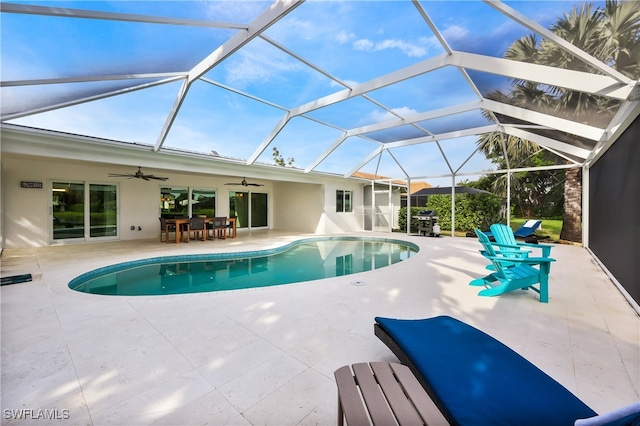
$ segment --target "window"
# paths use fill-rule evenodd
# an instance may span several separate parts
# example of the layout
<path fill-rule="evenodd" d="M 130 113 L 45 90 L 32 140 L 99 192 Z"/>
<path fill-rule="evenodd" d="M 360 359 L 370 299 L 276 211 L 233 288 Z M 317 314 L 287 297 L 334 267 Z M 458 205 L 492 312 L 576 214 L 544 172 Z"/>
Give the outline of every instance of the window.
<path fill-rule="evenodd" d="M 192 192 L 191 202 L 192 208 L 192 217 L 201 216 L 205 215 L 210 218 L 215 217 L 216 199 L 216 191 L 212 189 L 193 189 Z"/>
<path fill-rule="evenodd" d="M 213 189 L 199 189 L 184 187 L 162 187 L 160 191 L 160 213 L 162 218 L 189 217 L 193 217 L 205 215 L 208 217 L 214 217 L 216 206 L 216 191 Z"/>
<path fill-rule="evenodd" d="M 352 191 L 340 190 L 336 190 L 336 212 L 352 212 Z"/>

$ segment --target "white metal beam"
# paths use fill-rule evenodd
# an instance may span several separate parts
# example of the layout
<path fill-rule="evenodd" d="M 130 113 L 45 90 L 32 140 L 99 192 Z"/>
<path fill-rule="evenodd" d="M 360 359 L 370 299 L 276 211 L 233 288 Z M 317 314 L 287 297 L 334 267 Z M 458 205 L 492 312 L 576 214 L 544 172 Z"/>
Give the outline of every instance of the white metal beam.
<path fill-rule="evenodd" d="M 401 119 L 394 119 L 356 128 L 347 130 L 348 136 L 355 136 L 376 131 L 383 130 L 404 125 L 460 113 L 482 108 L 482 102 L 479 100 L 462 104 L 461 104 L 421 113 L 409 115 Z"/>
<path fill-rule="evenodd" d="M 102 75 L 80 76 L 61 78 L 38 79 L 22 80 L 0 81 L 0 87 L 11 87 L 26 86 L 41 85 L 58 84 L 77 83 L 101 81 L 129 80 L 132 79 L 164 79 L 171 78 L 176 79 L 186 77 L 186 72 L 175 72 L 171 73 L 149 73 L 133 74 L 111 75 Z"/>
<path fill-rule="evenodd" d="M 430 28 L 436 38 L 440 44 L 448 54 L 451 54 L 453 51 L 448 44 L 443 36 L 437 28 L 424 9 L 418 0 L 412 0 L 412 2 L 415 7 L 420 15 Z"/>
<path fill-rule="evenodd" d="M 582 72 L 499 58 L 464 52 L 455 51 L 451 56 L 447 57 L 447 64 L 517 79 L 532 81 L 572 90 L 624 100 L 630 97 L 634 90 L 634 86 L 621 83 L 612 77 Z"/>
<path fill-rule="evenodd" d="M 350 89 L 346 89 L 318 99 L 291 109 L 292 116 L 300 115 L 327 106 L 337 103 L 398 82 L 438 69 L 446 65 L 446 54 L 444 54 L 418 63 L 358 85 Z"/>
<path fill-rule="evenodd" d="M 193 81 L 203 75 L 232 54 L 244 46 L 296 8 L 304 2 L 304 0 L 278 0 L 250 23 L 247 30 L 239 32 L 234 35 L 202 61 L 193 68 L 189 74 L 190 81 Z"/>
<path fill-rule="evenodd" d="M 505 115 L 565 132 L 595 141 L 599 141 L 604 134 L 604 130 L 596 127 L 549 115 L 487 99 L 483 100 L 483 107 L 488 110 Z"/>
<path fill-rule="evenodd" d="M 155 146 L 157 152 L 162 146 L 190 87 L 192 83 L 232 54 L 247 44 L 252 40 L 304 2 L 304 0 L 278 0 L 250 23 L 248 29 L 235 34 L 203 60 L 190 70 L 186 83 L 180 91 L 172 109 L 167 118 Z"/>
<path fill-rule="evenodd" d="M 53 16 L 68 18 L 76 18 L 133 22 L 176 25 L 218 28 L 238 29 L 247 30 L 247 25 L 240 24 L 188 19 L 172 18 L 134 14 L 130 14 L 98 11 L 79 9 L 30 5 L 9 3 L 0 3 L 0 12 L 7 13 Z"/>
<path fill-rule="evenodd" d="M 100 94 L 72 100 L 73 101 L 62 102 L 44 107 L 27 110 L 16 113 L 3 115 L 0 120 L 4 121 L 11 120 L 54 110 L 68 107 L 106 98 L 132 92 L 177 81 L 184 77 L 178 76 L 154 82 L 145 83 L 130 87 L 114 90 Z"/>
<path fill-rule="evenodd" d="M 315 169 L 320 163 L 336 149 L 346 140 L 347 136 L 346 131 L 330 145 L 314 162 L 305 169 L 305 173 L 308 173 Z"/>
<path fill-rule="evenodd" d="M 361 168 L 378 155 L 385 149 L 384 146 L 380 146 L 377 148 L 364 159 L 355 167 L 345 174 L 344 175 L 345 178 L 351 177 L 353 174 Z"/>
<path fill-rule="evenodd" d="M 154 147 L 154 151 L 156 152 L 160 150 L 173 123 L 182 104 L 187 93 L 191 83 L 186 78 L 182 84 L 179 91 L 178 95 L 175 100 L 171 112 L 169 113 Z"/>
<path fill-rule="evenodd" d="M 249 165 L 253 164 L 271 142 L 282 130 L 286 125 L 291 118 L 291 115 L 288 111 L 281 119 L 267 137 L 263 141 L 247 161 L 246 164 Z"/>
<path fill-rule="evenodd" d="M 500 130 L 499 125 L 487 125 L 489 126 L 484 126 L 467 129 L 428 136 L 416 138 L 393 142 L 388 142 L 383 145 L 388 149 L 414 145 L 457 138 L 482 134 Z"/>
<path fill-rule="evenodd" d="M 593 163 L 608 150 L 608 149 L 637 117 L 640 116 L 640 101 L 630 101 L 622 104 L 611 121 L 605 133 L 605 137 L 594 147 L 586 161 L 589 166 Z"/>
<path fill-rule="evenodd" d="M 531 141 L 543 147 L 547 147 L 579 158 L 586 159 L 590 152 L 589 150 L 577 147 L 573 145 L 539 135 L 505 125 L 503 127 L 504 132 L 513 136 L 523 139 Z"/>
<path fill-rule="evenodd" d="M 611 67 L 583 51 L 564 39 L 530 19 L 498 0 L 482 0 L 487 4 L 517 22 L 537 33 L 548 40 L 554 43 L 570 54 L 573 55 L 607 75 L 624 84 L 629 85 L 633 83 L 630 79 Z"/>

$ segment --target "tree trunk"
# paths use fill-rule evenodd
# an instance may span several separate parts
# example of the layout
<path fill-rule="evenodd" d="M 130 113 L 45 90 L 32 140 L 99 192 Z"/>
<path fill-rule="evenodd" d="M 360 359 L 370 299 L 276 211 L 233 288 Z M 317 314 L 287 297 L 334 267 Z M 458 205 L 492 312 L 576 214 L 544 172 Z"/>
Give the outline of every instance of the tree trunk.
<path fill-rule="evenodd" d="M 561 240 L 576 242 L 582 242 L 582 233 L 581 218 L 582 214 L 581 197 L 582 193 L 581 168 L 575 167 L 566 170 L 565 174 L 564 193 L 563 222 L 562 229 L 560 235 Z"/>

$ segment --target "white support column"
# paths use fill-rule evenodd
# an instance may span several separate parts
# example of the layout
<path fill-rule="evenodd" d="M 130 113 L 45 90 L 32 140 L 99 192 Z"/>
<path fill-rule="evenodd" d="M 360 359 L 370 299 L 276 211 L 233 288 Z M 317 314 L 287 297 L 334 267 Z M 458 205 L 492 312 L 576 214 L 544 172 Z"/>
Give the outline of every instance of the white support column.
<path fill-rule="evenodd" d="M 407 225 L 407 235 L 410 235 L 411 213 L 411 179 L 410 177 L 406 179 L 408 183 L 407 190 L 407 211 L 406 215 Z"/>
<path fill-rule="evenodd" d="M 589 206 L 590 178 L 589 174 L 591 169 L 585 166 L 582 169 L 582 239 L 583 247 L 589 248 L 589 237 L 590 233 L 589 226 L 589 218 L 590 208 Z"/>
<path fill-rule="evenodd" d="M 370 205 L 371 211 L 372 222 L 371 231 L 375 233 L 376 227 L 377 216 L 375 208 L 376 202 L 375 180 L 375 175 L 373 180 L 372 178 L 371 185 L 371 207 Z"/>
<path fill-rule="evenodd" d="M 388 206 L 389 210 L 388 225 L 388 232 L 391 233 L 393 228 L 394 211 L 393 207 L 393 189 L 391 180 L 389 180 L 388 191 Z"/>
<path fill-rule="evenodd" d="M 507 226 L 510 226 L 510 219 L 511 211 L 510 206 L 511 186 L 511 173 L 509 170 L 507 173 Z"/>
<path fill-rule="evenodd" d="M 455 175 L 456 174 L 452 175 L 451 198 L 451 236 L 455 238 L 455 189 L 456 179 Z"/>

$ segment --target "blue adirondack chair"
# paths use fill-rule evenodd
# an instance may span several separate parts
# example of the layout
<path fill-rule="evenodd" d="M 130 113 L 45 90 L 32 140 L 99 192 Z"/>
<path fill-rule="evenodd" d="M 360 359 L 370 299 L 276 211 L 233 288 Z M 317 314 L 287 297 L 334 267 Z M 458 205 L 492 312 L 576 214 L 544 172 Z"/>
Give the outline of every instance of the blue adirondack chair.
<path fill-rule="evenodd" d="M 548 303 L 548 277 L 550 270 L 550 265 L 555 259 L 548 257 L 507 257 L 499 250 L 494 249 L 494 245 L 482 231 L 476 229 L 475 231 L 483 247 L 482 254 L 492 262 L 495 272 L 484 277 L 472 280 L 469 285 L 474 286 L 481 286 L 486 288 L 477 293 L 481 296 L 494 296 L 518 289 L 530 289 L 538 293 L 540 302 Z M 539 283 L 539 289 L 533 286 Z M 500 248 L 500 244 L 495 246 Z"/>
<path fill-rule="evenodd" d="M 548 244 L 535 244 L 517 241 L 513 230 L 508 226 L 504 224 L 492 224 L 490 229 L 495 241 L 501 248 L 501 250 L 510 249 L 515 251 L 524 249 L 527 254 L 531 251 L 527 249 L 538 248 L 542 250 L 542 257 L 549 257 L 553 246 Z M 520 257 L 526 257 L 525 255 Z"/>

